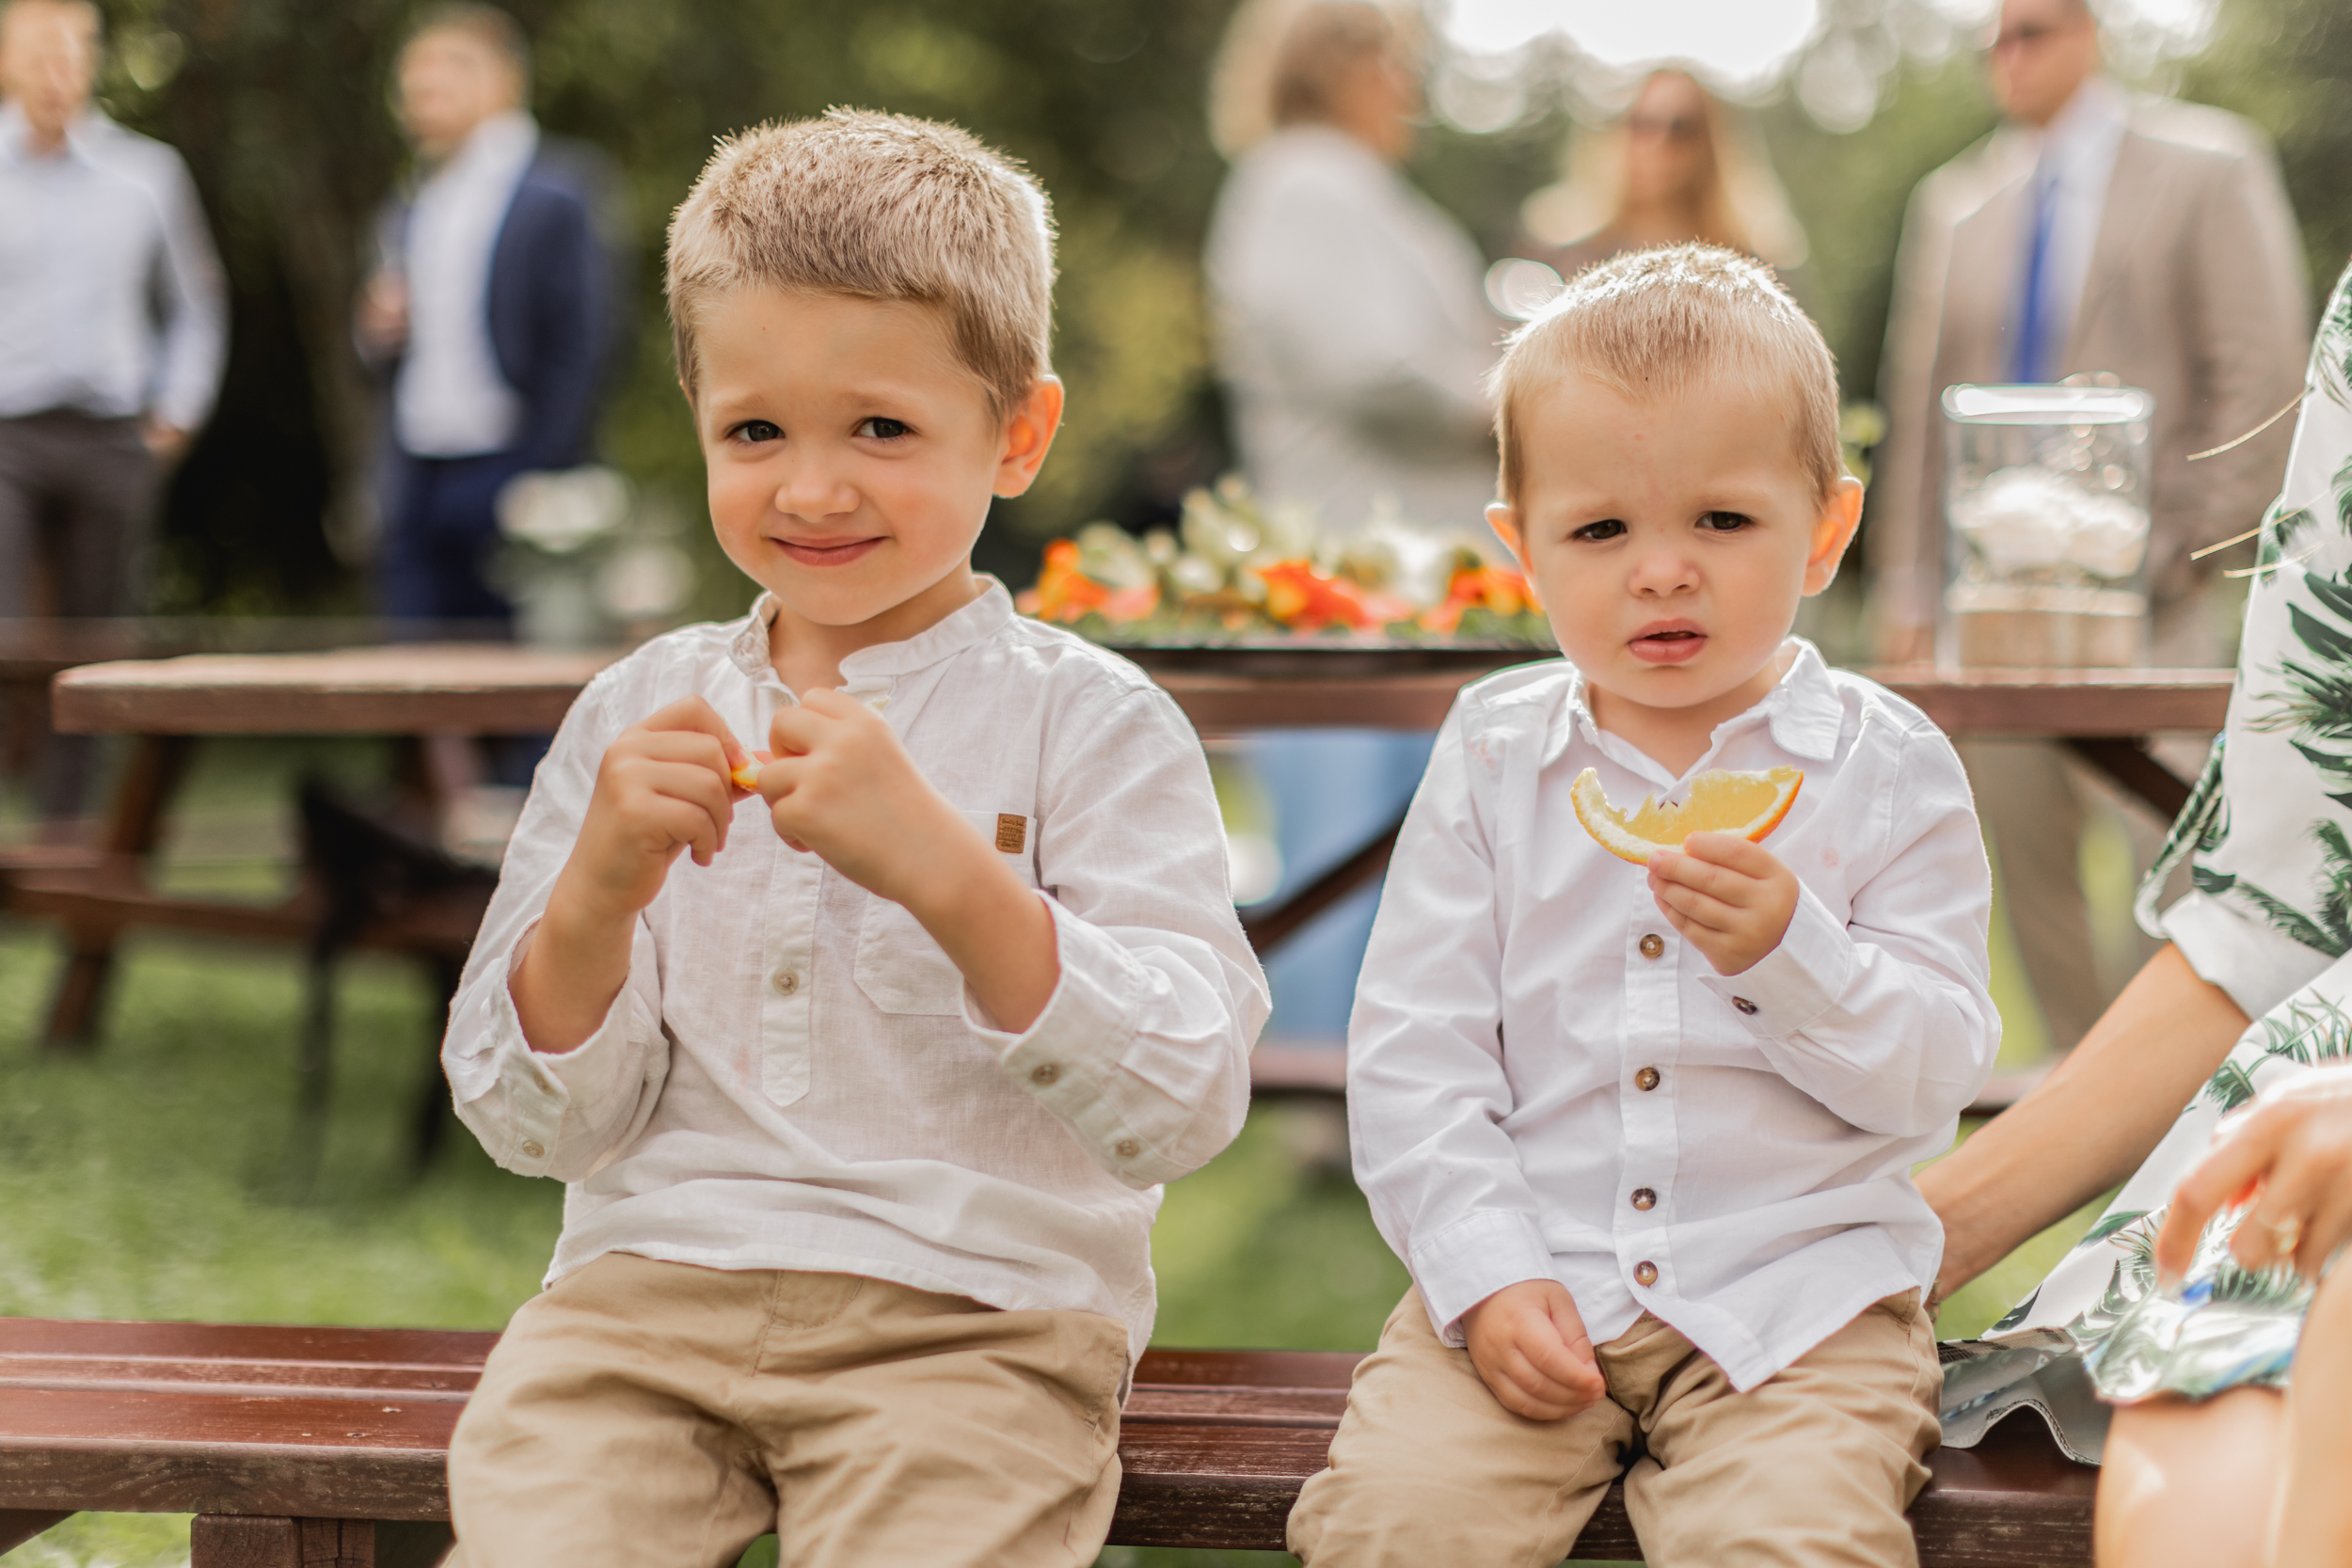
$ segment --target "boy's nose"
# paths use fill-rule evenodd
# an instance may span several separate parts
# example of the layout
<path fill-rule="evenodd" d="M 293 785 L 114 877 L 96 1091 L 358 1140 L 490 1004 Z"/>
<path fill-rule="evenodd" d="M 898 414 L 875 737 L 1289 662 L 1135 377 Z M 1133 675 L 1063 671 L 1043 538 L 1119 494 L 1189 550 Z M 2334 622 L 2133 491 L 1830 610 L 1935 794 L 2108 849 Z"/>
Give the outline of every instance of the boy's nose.
<path fill-rule="evenodd" d="M 805 517 L 823 517 L 856 510 L 859 503 L 855 488 L 823 464 L 805 463 L 795 466 L 779 485 L 772 502 L 780 513 Z"/>
<path fill-rule="evenodd" d="M 1678 550 L 1655 549 L 1644 553 L 1634 563 L 1629 585 L 1638 594 L 1647 595 L 1667 594 L 1695 586 L 1697 576 L 1694 564 Z"/>

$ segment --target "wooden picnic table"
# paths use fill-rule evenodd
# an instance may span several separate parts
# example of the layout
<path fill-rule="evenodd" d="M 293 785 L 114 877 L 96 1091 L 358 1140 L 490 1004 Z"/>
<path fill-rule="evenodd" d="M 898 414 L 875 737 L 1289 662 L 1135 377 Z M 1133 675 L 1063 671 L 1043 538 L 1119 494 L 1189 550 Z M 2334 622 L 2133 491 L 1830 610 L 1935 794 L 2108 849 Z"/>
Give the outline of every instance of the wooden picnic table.
<path fill-rule="evenodd" d="M 497 643 L 382 645 L 316 653 L 200 655 L 85 665 L 59 673 L 52 688 L 53 721 L 59 731 L 135 736 L 101 843 L 82 863 L 0 869 L 0 903 L 66 924 L 73 951 L 50 1020 L 52 1042 L 86 1040 L 119 931 L 147 923 L 298 940 L 317 912 L 302 896 L 278 910 L 167 897 L 154 892 L 146 872 L 192 742 L 204 736 L 532 734 L 553 730 L 580 689 L 616 651 L 553 652 Z M 1949 673 L 1911 666 L 1873 673 L 1956 736 L 2059 738 L 2164 815 L 2177 811 L 2189 787 L 2147 752 L 2151 736 L 2220 728 L 2233 674 L 2221 670 Z M 1467 680 L 1538 656 L 1509 650 L 1423 649 L 1396 652 L 1339 648 L 1130 650 L 1208 737 L 1287 726 L 1434 730 Z M 1391 827 L 1279 907 L 1248 911 L 1245 925 L 1263 952 L 1383 871 L 1395 835 Z"/>

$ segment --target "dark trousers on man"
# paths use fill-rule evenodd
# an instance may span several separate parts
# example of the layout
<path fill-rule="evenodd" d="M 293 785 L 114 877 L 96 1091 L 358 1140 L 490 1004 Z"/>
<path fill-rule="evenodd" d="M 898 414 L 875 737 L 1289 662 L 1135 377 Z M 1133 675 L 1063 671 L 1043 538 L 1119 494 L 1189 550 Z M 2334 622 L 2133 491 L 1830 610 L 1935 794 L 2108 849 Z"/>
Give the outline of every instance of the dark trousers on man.
<path fill-rule="evenodd" d="M 453 458 L 427 458 L 396 451 L 390 455 L 384 489 L 384 533 L 379 588 L 384 612 L 394 621 L 508 621 L 514 607 L 489 579 L 489 569 L 499 541 L 496 504 L 501 487 L 528 466 L 517 454 L 497 453 Z"/>
<path fill-rule="evenodd" d="M 61 410 L 0 420 L 0 618 L 125 616 L 143 612 L 159 467 L 144 444 L 138 421 Z M 44 705 L 31 730 L 35 806 L 41 817 L 55 822 L 78 817 L 87 808 L 97 757 L 93 738 L 49 734 Z"/>

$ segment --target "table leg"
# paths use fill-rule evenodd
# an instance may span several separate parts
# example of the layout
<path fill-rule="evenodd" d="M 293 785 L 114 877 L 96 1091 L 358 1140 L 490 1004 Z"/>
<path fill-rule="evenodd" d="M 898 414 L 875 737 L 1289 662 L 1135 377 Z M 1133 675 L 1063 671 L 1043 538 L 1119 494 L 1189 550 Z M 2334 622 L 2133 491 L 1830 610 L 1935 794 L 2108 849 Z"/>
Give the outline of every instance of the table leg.
<path fill-rule="evenodd" d="M 1401 813 L 1395 822 L 1342 862 L 1275 907 L 1254 911 L 1243 917 L 1243 927 L 1255 951 L 1263 958 L 1321 913 L 1362 886 L 1378 879 L 1385 872 L 1404 820 Z"/>
<path fill-rule="evenodd" d="M 107 818 L 102 847 L 107 862 L 102 874 L 111 879 L 145 882 L 145 862 L 160 843 L 165 816 L 185 770 L 193 743 L 187 736 L 144 736 L 134 738 Z M 95 1022 L 111 967 L 119 926 L 111 922 L 68 928 L 69 958 L 55 995 L 45 1042 L 50 1051 L 86 1052 L 95 1045 Z"/>
<path fill-rule="evenodd" d="M 0 1554 L 4 1554 L 38 1536 L 55 1525 L 71 1516 L 69 1512 L 21 1510 L 0 1510 Z"/>
<path fill-rule="evenodd" d="M 2107 737 L 2068 737 L 2062 743 L 2079 758 L 2092 766 L 2125 791 L 2146 802 L 2169 822 L 2186 803 L 2193 790 L 2192 783 L 2182 779 L 2153 755 L 2142 739 Z"/>

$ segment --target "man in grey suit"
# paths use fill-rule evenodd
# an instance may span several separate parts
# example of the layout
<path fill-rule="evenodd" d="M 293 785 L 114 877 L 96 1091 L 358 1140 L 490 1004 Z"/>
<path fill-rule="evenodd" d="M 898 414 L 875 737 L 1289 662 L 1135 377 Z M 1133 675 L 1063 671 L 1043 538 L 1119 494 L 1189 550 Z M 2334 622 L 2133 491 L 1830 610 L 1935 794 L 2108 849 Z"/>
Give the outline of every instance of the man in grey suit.
<path fill-rule="evenodd" d="M 2310 322 L 2308 285 L 2294 221 L 2267 139 L 2250 123 L 2214 108 L 2128 95 L 2102 72 L 2098 24 L 2085 0 L 2005 0 L 1988 66 L 2007 123 L 1919 184 L 1909 208 L 1899 256 L 1881 388 L 1892 422 L 1865 534 L 1872 621 L 1882 657 L 1899 661 L 1929 654 L 1944 567 L 1941 392 L 1954 383 L 2053 382 L 2071 376 L 2110 377 L 2154 394 L 2151 660 L 2161 667 L 2226 665 L 2234 637 L 2228 595 L 2213 593 L 2221 561 L 2192 562 L 2194 551 L 2258 523 L 2283 467 L 2288 423 L 2216 457 L 2188 459 L 2253 430 L 2297 393 Z M 2000 861 L 2007 906 L 2055 1048 L 2069 1049 L 2105 1007 L 2076 860 L 2088 782 L 2053 744 L 1981 742 L 1963 749 Z M 2137 823 L 2142 861 L 2153 847 L 2153 823 Z"/>

